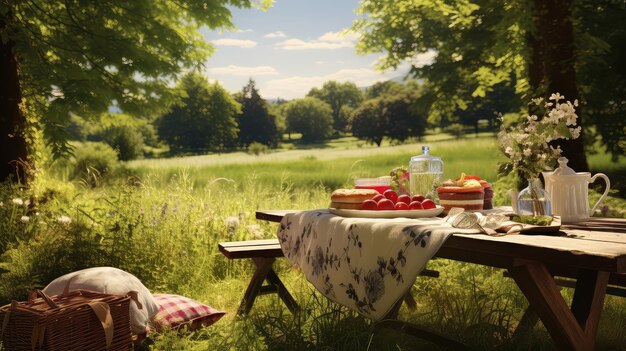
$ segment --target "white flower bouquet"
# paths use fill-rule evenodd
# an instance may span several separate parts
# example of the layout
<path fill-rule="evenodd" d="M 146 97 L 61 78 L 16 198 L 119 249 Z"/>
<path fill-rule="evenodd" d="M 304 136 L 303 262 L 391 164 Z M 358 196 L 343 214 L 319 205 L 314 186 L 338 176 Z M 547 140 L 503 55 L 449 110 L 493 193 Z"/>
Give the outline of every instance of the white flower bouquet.
<path fill-rule="evenodd" d="M 534 98 L 529 104 L 531 108 L 543 113 L 541 118 L 534 114 L 517 123 L 507 126 L 503 123 L 498 136 L 500 150 L 509 158 L 508 162 L 499 164 L 500 174 L 507 174 L 514 170 L 518 171 L 528 179 L 537 178 L 542 171 L 549 170 L 553 168 L 562 151 L 559 146 L 555 147 L 549 144 L 552 140 L 565 139 L 575 139 L 579 137 L 581 132 L 581 126 L 576 126 L 578 117 L 575 109 L 578 105 L 578 101 L 570 102 L 558 93 L 553 93 L 547 101 L 542 98 Z"/>

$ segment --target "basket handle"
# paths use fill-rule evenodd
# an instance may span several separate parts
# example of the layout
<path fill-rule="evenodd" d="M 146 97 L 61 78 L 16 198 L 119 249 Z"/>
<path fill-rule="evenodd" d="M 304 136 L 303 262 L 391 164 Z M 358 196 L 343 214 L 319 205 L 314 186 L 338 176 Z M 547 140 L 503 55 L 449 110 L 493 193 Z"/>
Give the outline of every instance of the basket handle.
<path fill-rule="evenodd" d="M 128 291 L 127 295 L 134 301 L 138 308 L 138 309 L 142 309 L 143 307 L 139 300 L 137 291 L 131 290 L 133 291 Z"/>
<path fill-rule="evenodd" d="M 28 302 L 33 304 L 35 297 L 36 299 L 37 295 L 41 296 L 46 303 L 47 303 L 50 308 L 58 308 L 58 306 L 46 293 L 41 290 L 34 290 L 36 291 L 31 291 L 28 295 Z"/>
<path fill-rule="evenodd" d="M 110 313 L 110 306 L 105 302 L 90 302 L 89 305 L 101 323 L 104 330 L 106 341 L 106 348 L 109 349 L 111 345 L 113 339 L 114 329 L 114 323 L 112 317 Z"/>

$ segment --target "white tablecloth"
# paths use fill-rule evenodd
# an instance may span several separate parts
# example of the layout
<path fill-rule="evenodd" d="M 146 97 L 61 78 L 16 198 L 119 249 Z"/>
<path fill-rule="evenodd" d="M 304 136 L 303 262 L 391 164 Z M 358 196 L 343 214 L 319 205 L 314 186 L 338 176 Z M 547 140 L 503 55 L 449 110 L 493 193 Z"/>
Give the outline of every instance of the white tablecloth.
<path fill-rule="evenodd" d="M 405 218 L 387 219 L 346 218 L 334 215 L 323 209 L 285 215 L 279 227 L 278 237 L 285 257 L 292 265 L 300 267 L 309 281 L 326 297 L 374 320 L 381 320 L 394 305 L 412 286 L 417 276 L 425 267 L 428 260 L 432 258 L 448 237 L 454 233 L 478 233 L 478 231 L 453 228 L 441 218 L 409 219 Z"/>

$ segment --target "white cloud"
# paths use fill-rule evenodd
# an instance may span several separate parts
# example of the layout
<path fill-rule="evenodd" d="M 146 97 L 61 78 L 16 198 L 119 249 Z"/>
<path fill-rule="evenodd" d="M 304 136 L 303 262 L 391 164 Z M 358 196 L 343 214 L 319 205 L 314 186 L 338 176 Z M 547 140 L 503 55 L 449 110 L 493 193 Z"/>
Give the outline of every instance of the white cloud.
<path fill-rule="evenodd" d="M 234 39 L 230 38 L 223 38 L 225 39 L 221 39 L 213 40 L 212 43 L 219 46 L 234 46 L 244 48 L 251 48 L 256 47 L 257 43 L 251 40 Z"/>
<path fill-rule="evenodd" d="M 279 98 L 287 99 L 302 98 L 309 92 L 312 87 L 321 87 L 324 82 L 331 80 L 342 82 L 350 81 L 354 83 L 359 87 L 370 86 L 376 82 L 390 79 L 399 75 L 398 71 L 392 71 L 382 72 L 367 68 L 359 68 L 357 69 L 343 69 L 326 75 L 314 76 L 296 76 L 268 81 L 261 90 L 262 95 L 266 98 Z"/>
<path fill-rule="evenodd" d="M 355 43 L 358 38 L 356 33 L 349 31 L 346 32 L 342 31 L 337 32 L 327 32 L 316 39 L 307 41 L 294 38 L 275 44 L 278 48 L 286 50 L 296 50 L 319 49 L 336 49 L 350 47 L 354 47 Z"/>
<path fill-rule="evenodd" d="M 254 32 L 254 30 L 252 29 L 237 29 L 236 31 L 237 33 L 241 33 Z"/>
<path fill-rule="evenodd" d="M 222 75 L 243 76 L 247 76 L 276 75 L 278 74 L 278 71 L 274 68 L 270 66 L 261 66 L 247 67 L 243 66 L 229 65 L 230 66 L 219 67 L 215 67 L 207 69 L 208 74 Z"/>
<path fill-rule="evenodd" d="M 266 38 L 282 38 L 286 37 L 286 34 L 281 31 L 276 31 L 274 32 L 269 33 L 263 36 Z"/>

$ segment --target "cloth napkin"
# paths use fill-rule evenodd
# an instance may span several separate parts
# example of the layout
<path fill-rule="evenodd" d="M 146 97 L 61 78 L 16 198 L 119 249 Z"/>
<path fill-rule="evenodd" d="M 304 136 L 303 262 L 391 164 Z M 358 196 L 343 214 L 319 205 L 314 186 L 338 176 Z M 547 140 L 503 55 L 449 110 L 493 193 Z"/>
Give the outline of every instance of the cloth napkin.
<path fill-rule="evenodd" d="M 454 233 L 475 234 L 480 230 L 455 228 L 440 218 L 409 219 L 405 218 L 386 219 L 378 218 L 346 218 L 329 213 L 327 209 L 320 209 L 289 214 L 285 215 L 279 227 L 278 237 L 283 253 L 289 263 L 300 268 L 308 280 L 326 297 L 355 311 L 366 317 L 376 320 L 382 320 L 399 299 L 403 297 L 414 283 L 417 276 L 425 267 L 428 260 L 432 258 L 448 237 Z"/>

